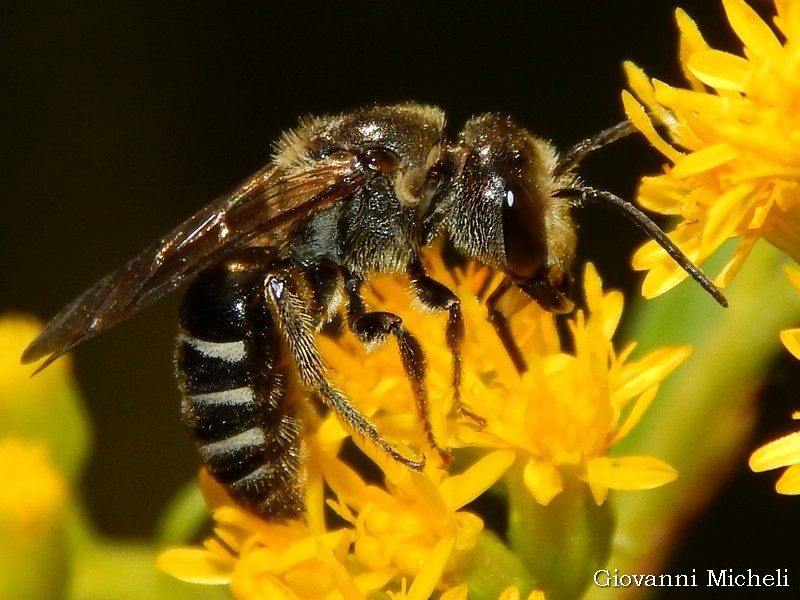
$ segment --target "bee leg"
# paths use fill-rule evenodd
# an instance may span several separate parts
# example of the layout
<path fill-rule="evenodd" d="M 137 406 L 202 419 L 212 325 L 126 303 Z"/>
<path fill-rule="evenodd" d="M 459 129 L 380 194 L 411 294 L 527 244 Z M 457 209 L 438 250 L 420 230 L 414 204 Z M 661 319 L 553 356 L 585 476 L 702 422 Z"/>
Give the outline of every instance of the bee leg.
<path fill-rule="evenodd" d="M 365 416 L 334 386 L 325 378 L 326 368 L 316 343 L 314 327 L 308 311 L 309 302 L 296 291 L 296 283 L 302 277 L 295 267 L 279 263 L 264 278 L 264 296 L 269 310 L 284 341 L 296 365 L 301 382 L 308 391 L 316 395 L 352 432 L 371 441 L 382 451 L 397 461 L 414 470 L 424 469 L 425 461 L 407 458 L 388 442 L 371 421 Z"/>
<path fill-rule="evenodd" d="M 508 292 L 514 285 L 510 279 L 504 278 L 498 287 L 491 293 L 486 302 L 488 313 L 488 320 L 495 330 L 519 374 L 523 374 L 528 370 L 528 366 L 519 347 L 513 337 L 507 317 L 496 306 L 504 294 Z"/>
<path fill-rule="evenodd" d="M 362 343 L 369 348 L 384 342 L 389 335 L 393 335 L 397 342 L 404 371 L 410 383 L 415 400 L 417 415 L 422 422 L 429 444 L 440 456 L 445 466 L 453 460 L 451 454 L 439 445 L 434 436 L 430 419 L 428 395 L 425 380 L 427 363 L 423 349 L 415 337 L 403 326 L 401 317 L 389 312 L 378 311 L 368 312 L 360 292 L 361 280 L 351 275 L 346 277 L 345 290 L 348 301 L 348 323 L 351 330 Z"/>
<path fill-rule="evenodd" d="M 427 276 L 421 263 L 413 263 L 410 269 L 409 276 L 415 292 L 415 297 L 426 310 L 433 312 L 448 311 L 448 320 L 445 331 L 445 339 L 452 358 L 452 373 L 453 403 L 458 415 L 463 415 L 471 419 L 480 427 L 486 426 L 485 419 L 466 409 L 461 402 L 462 366 L 461 349 L 465 335 L 465 329 L 460 300 L 454 292 L 441 283 Z"/>

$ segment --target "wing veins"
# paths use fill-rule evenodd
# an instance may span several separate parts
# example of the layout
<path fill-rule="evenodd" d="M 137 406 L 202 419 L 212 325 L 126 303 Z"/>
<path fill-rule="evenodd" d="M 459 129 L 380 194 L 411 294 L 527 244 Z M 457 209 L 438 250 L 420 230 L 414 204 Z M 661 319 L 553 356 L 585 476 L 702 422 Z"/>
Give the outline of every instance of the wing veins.
<path fill-rule="evenodd" d="M 49 321 L 39 336 L 31 342 L 22 354 L 22 363 L 28 363 L 45 358 L 35 371 L 39 371 L 82 342 L 132 316 L 170 292 L 203 269 L 256 239 L 268 236 L 284 225 L 355 193 L 365 182 L 365 172 L 355 157 L 331 159 L 322 165 L 317 163 L 304 170 L 287 174 L 274 165 L 269 165 L 251 177 L 232 192 L 218 198 L 120 268 L 96 283 Z"/>

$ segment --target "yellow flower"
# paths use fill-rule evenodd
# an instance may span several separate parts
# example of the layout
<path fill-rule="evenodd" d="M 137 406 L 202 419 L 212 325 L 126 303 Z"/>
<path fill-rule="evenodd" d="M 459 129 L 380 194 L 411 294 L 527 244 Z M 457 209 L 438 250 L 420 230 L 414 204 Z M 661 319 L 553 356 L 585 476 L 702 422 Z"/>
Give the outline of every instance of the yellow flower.
<path fill-rule="evenodd" d="M 475 547 L 478 536 L 483 528 L 483 521 L 473 513 L 459 510 L 492 486 L 513 462 L 513 454 L 500 451 L 485 456 L 461 474 L 449 476 L 443 469 L 429 468 L 423 474 L 404 469 L 396 473 L 398 479 L 388 482 L 386 490 L 366 483 L 353 471 L 339 461 L 329 460 L 326 479 L 340 500 L 331 504 L 335 511 L 354 527 L 356 532 L 355 555 L 364 569 L 377 573 L 391 573 L 393 578 L 406 577 L 414 580 L 407 597 L 425 599 L 458 569 L 459 557 Z"/>
<path fill-rule="evenodd" d="M 595 503 L 602 503 L 609 489 L 647 489 L 673 480 L 676 472 L 654 457 L 609 457 L 609 449 L 633 427 L 654 396 L 660 380 L 689 355 L 689 348 L 663 349 L 631 362 L 632 344 L 617 354 L 611 341 L 622 311 L 622 294 L 604 293 L 598 276 L 590 266 L 585 277 L 587 312 L 578 311 L 571 323 L 573 353 L 563 350 L 554 316 L 514 291 L 504 297 L 499 307 L 510 316 L 511 331 L 531 368 L 521 377 L 487 317 L 486 305 L 476 294 L 481 288 L 485 299 L 500 279 L 474 267 L 459 275 L 445 268 L 439 254 L 426 255 L 428 273 L 459 294 L 467 333 L 463 345 L 462 416 L 453 404 L 452 358 L 444 337 L 447 315 L 422 313 L 413 309 L 405 279 L 374 277 L 364 295 L 371 309 L 391 311 L 402 316 L 404 326 L 422 342 L 428 363 L 427 384 L 433 433 L 439 445 L 454 453 L 455 461 L 448 473 L 419 423 L 415 397 L 393 342 L 367 352 L 348 331 L 335 339 L 318 339 L 333 382 L 373 421 L 384 436 L 410 456 L 428 455 L 424 471 L 414 472 L 379 451 L 369 440 L 353 439 L 354 444 L 380 469 L 382 481 L 376 482 L 343 458 L 342 445 L 349 434 L 334 415 L 327 415 L 309 440 L 307 514 L 303 523 L 266 523 L 237 509 L 205 477 L 202 481 L 216 523 L 215 536 L 201 548 L 170 549 L 161 556 L 160 567 L 180 578 L 200 583 L 229 584 L 237 598 L 360 598 L 378 590 L 399 599 L 462 598 L 480 572 L 475 561 L 491 561 L 491 552 L 502 552 L 515 572 L 482 588 L 504 598 L 531 592 L 538 580 L 497 538 L 485 543 L 484 521 L 464 507 L 494 486 L 510 470 L 524 471 L 525 484 L 538 502 L 546 504 L 561 491 L 563 475 L 588 482 Z"/>
<path fill-rule="evenodd" d="M 776 491 L 781 494 L 792 495 L 800 495 L 800 431 L 785 436 L 766 444 L 751 454 L 749 463 L 752 470 L 756 472 L 760 472 L 784 467 L 788 467 L 776 484 Z M 781 340 L 785 346 L 796 358 L 800 359 L 800 329 L 790 329 L 781 332 Z M 785 270 L 790 281 L 795 288 L 800 292 L 800 269 L 794 268 Z M 800 419 L 800 412 L 796 412 L 792 415 L 795 420 Z"/>
<path fill-rule="evenodd" d="M 89 427 L 77 385 L 72 375 L 71 363 L 68 356 L 52 365 L 47 370 L 31 378 L 31 367 L 20 365 L 20 357 L 25 346 L 41 332 L 41 324 L 31 316 L 4 314 L 0 317 L 0 436 L 12 436 L 28 440 L 45 441 L 49 451 L 49 456 L 56 468 L 70 480 L 77 479 L 88 454 L 90 443 Z"/>
<path fill-rule="evenodd" d="M 642 178 L 638 201 L 648 209 L 682 219 L 670 236 L 695 263 L 701 263 L 731 237 L 739 238 L 737 248 L 715 282 L 724 287 L 738 271 L 758 238 L 764 238 L 797 260 L 800 256 L 800 109 L 800 2 L 796 0 L 775 0 L 777 36 L 743 0 L 722 0 L 730 25 L 744 45 L 743 56 L 712 49 L 706 44 L 694 22 L 680 9 L 676 15 L 681 35 L 680 62 L 689 84 L 688 90 L 648 78 L 633 64 L 626 64 L 630 86 L 644 107 L 625 91 L 622 100 L 630 120 L 671 163 L 662 175 Z M 634 268 L 649 271 L 642 288 L 646 297 L 657 296 L 680 282 L 687 275 L 654 243 L 648 242 L 633 257 Z M 661 137 L 653 125 L 664 126 L 669 140 Z"/>
<path fill-rule="evenodd" d="M 520 377 L 492 326 L 487 322 L 486 307 L 474 295 L 485 284 L 486 272 L 472 271 L 456 281 L 432 254 L 428 267 L 437 279 L 457 291 L 461 300 L 467 332 L 463 350 L 465 368 L 461 398 L 468 410 L 486 419 L 486 426 L 479 431 L 471 421 L 453 419 L 451 402 L 450 357 L 444 341 L 443 319 L 401 309 L 405 326 L 424 340 L 430 366 L 429 383 L 435 434 L 450 447 L 489 447 L 512 450 L 525 461 L 526 484 L 539 502 L 546 504 L 562 489 L 560 467 L 579 467 L 579 475 L 589 483 L 598 503 L 603 501 L 609 489 L 647 489 L 672 481 L 676 474 L 669 466 L 652 457 L 608 457 L 609 449 L 636 424 L 657 391 L 658 382 L 690 355 L 689 347 L 662 349 L 636 362 L 626 362 L 633 345 L 616 354 L 611 340 L 622 312 L 622 295 L 616 292 L 603 295 L 599 278 L 591 265 L 587 268 L 585 280 L 589 316 L 580 310 L 571 322 L 575 353 L 563 352 L 553 316 L 534 303 L 509 293 L 504 299 L 513 315 L 511 322 L 513 336 L 528 359 L 530 370 Z M 413 399 L 392 347 L 368 354 L 351 341 L 346 353 L 336 353 L 323 341 L 337 384 L 373 414 L 382 431 L 392 431 L 391 439 L 402 439 L 413 446 L 425 447 L 425 440 L 414 416 Z M 377 308 L 395 307 L 409 295 L 401 282 L 386 277 L 373 285 L 381 294 L 370 299 Z M 488 293 L 499 283 L 499 277 L 489 284 Z"/>
<path fill-rule="evenodd" d="M 235 596 L 242 599 L 324 598 L 338 592 L 340 598 L 359 599 L 374 591 L 384 589 L 393 581 L 405 585 L 406 578 L 412 581 L 410 589 L 397 596 L 413 600 L 427 600 L 456 569 L 458 556 L 472 549 L 484 524 L 479 517 L 459 509 L 493 485 L 514 459 L 509 453 L 498 451 L 483 458 L 461 475 L 449 476 L 442 469 L 429 469 L 424 475 L 403 469 L 398 480 L 386 489 L 365 483 L 358 474 L 335 456 L 319 452 L 319 447 L 312 449 L 312 462 L 318 461 L 328 483 L 340 499 L 329 504 L 343 520 L 351 525 L 328 531 L 314 531 L 306 522 L 268 523 L 233 506 L 219 486 L 204 473 L 200 482 L 210 505 L 221 505 L 214 510 L 215 536 L 205 541 L 204 548 L 172 548 L 159 555 L 158 567 L 183 581 L 204 584 L 229 584 Z"/>
<path fill-rule="evenodd" d="M 0 539 L 0 598 L 49 598 L 59 596 L 64 587 L 67 560 L 64 541 L 64 516 L 66 511 L 68 488 L 64 476 L 51 461 L 47 446 L 40 442 L 31 442 L 12 436 L 0 438 Z"/>
<path fill-rule="evenodd" d="M 48 528 L 62 516 L 65 507 L 67 492 L 67 487 L 63 477 L 52 464 L 44 444 L 24 442 L 16 438 L 8 437 L 0 440 L 0 477 L 3 483 L 0 487 L 0 514 L 4 523 L 11 522 L 22 532 L 35 536 L 40 534 L 40 530 Z"/>

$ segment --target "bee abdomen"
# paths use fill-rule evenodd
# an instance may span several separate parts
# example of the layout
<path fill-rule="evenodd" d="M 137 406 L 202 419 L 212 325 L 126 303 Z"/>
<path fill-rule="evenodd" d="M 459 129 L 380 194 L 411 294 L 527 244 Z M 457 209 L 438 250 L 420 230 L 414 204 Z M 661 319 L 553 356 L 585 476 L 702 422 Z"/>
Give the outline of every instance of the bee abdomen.
<path fill-rule="evenodd" d="M 304 488 L 302 427 L 296 404 L 287 392 L 287 374 L 280 358 L 282 345 L 260 295 L 263 288 L 263 264 L 243 271 L 240 260 L 232 270 L 222 265 L 202 275 L 190 288 L 181 311 L 181 329 L 176 346 L 176 367 L 183 398 L 181 408 L 183 420 L 195 437 L 203 463 L 207 470 L 240 505 L 269 520 L 298 518 L 304 511 Z"/>

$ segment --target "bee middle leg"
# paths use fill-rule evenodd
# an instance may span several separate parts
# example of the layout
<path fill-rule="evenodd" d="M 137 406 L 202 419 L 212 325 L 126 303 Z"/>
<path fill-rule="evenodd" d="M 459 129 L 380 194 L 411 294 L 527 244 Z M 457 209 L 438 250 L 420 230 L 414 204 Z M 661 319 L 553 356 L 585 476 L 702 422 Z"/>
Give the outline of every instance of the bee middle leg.
<path fill-rule="evenodd" d="M 345 291 L 347 298 L 347 312 L 349 328 L 359 340 L 369 348 L 385 341 L 388 336 L 393 335 L 397 342 L 404 371 L 410 383 L 415 400 L 417 416 L 422 422 L 429 445 L 437 452 L 445 465 L 451 462 L 452 456 L 447 450 L 441 447 L 434 436 L 430 418 L 429 402 L 425 377 L 427 369 L 427 361 L 422 347 L 418 341 L 402 324 L 402 318 L 393 313 L 381 311 L 368 311 L 360 291 L 362 280 L 349 274 L 345 280 Z"/>
<path fill-rule="evenodd" d="M 266 275 L 264 281 L 264 297 L 269 310 L 297 368 L 298 375 L 305 389 L 314 394 L 354 433 L 371 441 L 382 451 L 400 463 L 415 470 L 423 470 L 425 460 L 413 460 L 403 455 L 381 434 L 373 423 L 341 392 L 326 378 L 326 367 L 316 344 L 314 324 L 310 316 L 309 306 L 312 302 L 301 293 L 303 276 L 295 266 L 278 262 Z"/>

